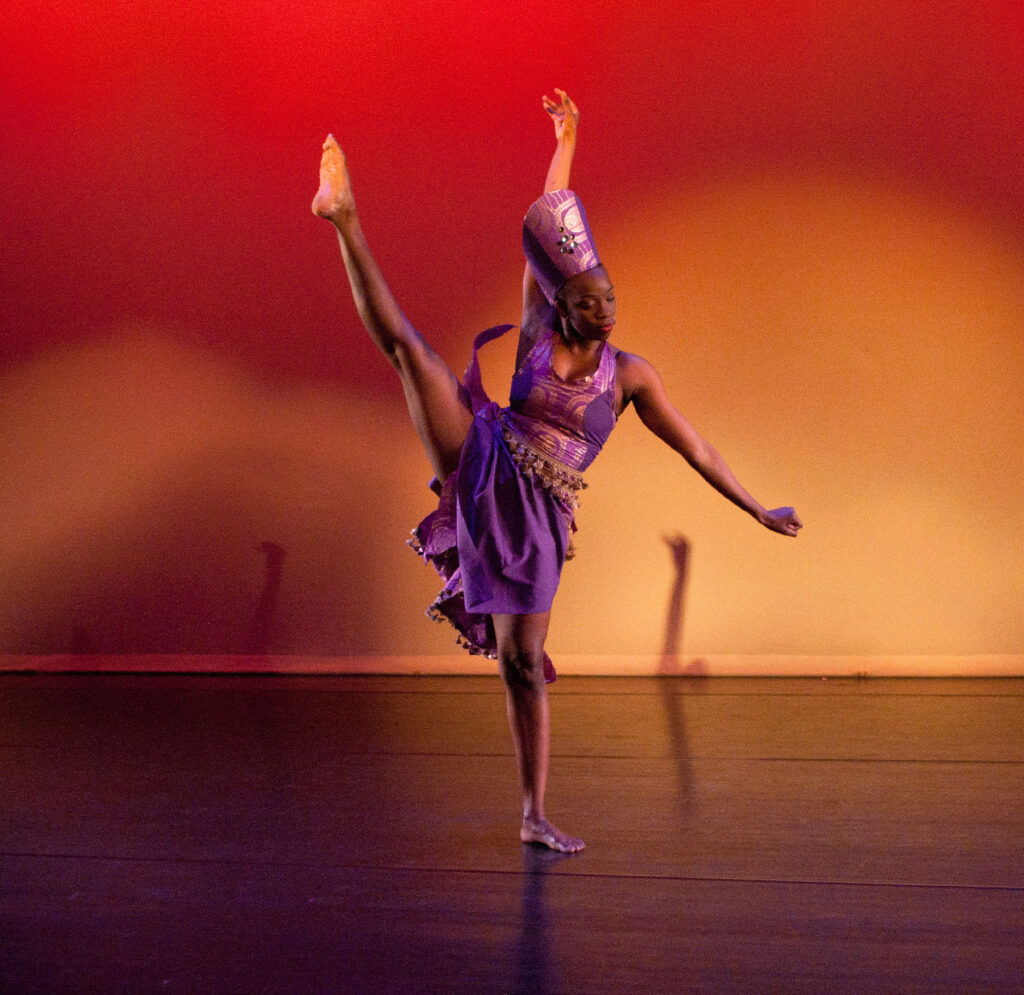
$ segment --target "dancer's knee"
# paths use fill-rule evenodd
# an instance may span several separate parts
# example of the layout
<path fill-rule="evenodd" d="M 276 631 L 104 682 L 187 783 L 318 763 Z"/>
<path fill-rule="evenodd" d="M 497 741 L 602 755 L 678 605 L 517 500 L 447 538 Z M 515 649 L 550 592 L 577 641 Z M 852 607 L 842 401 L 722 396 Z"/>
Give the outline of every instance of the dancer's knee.
<path fill-rule="evenodd" d="M 424 353 L 423 345 L 412 335 L 407 334 L 391 338 L 382 347 L 382 351 L 403 379 L 414 379 Z"/>
<path fill-rule="evenodd" d="M 544 686 L 543 659 L 543 652 L 536 653 L 517 650 L 499 652 L 499 669 L 506 687 L 515 690 L 531 689 L 535 690 Z"/>

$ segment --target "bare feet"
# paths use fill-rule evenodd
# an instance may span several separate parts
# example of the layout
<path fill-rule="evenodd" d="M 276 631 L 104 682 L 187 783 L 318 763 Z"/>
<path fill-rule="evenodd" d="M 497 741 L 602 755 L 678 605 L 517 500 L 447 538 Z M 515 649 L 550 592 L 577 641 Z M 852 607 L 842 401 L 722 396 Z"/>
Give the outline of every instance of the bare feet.
<path fill-rule="evenodd" d="M 542 844 L 556 851 L 570 853 L 581 851 L 585 846 L 584 841 L 578 838 L 571 837 L 555 827 L 545 819 L 524 819 L 520 832 L 520 837 L 523 842 L 532 842 Z"/>
<path fill-rule="evenodd" d="M 355 206 L 349 175 L 344 155 L 333 136 L 329 134 L 323 145 L 323 150 L 319 170 L 320 185 L 311 205 L 313 213 L 321 217 L 332 219 L 354 212 Z"/>

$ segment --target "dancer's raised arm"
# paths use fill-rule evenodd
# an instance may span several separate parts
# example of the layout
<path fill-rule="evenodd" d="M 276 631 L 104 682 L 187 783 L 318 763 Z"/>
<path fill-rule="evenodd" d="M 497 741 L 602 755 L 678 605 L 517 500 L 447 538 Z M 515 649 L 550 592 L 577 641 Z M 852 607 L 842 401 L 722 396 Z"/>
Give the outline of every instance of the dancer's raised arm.
<path fill-rule="evenodd" d="M 557 102 L 546 96 L 542 97 L 543 108 L 551 116 L 554 126 L 556 145 L 544 184 L 544 193 L 568 188 L 576 143 L 579 110 L 565 91 L 555 88 Z M 528 264 L 523 277 L 523 310 L 520 325 L 519 347 L 516 362 L 517 368 L 535 340 L 537 334 L 544 330 L 543 323 L 551 314 L 551 307 L 546 300 Z"/>
<path fill-rule="evenodd" d="M 617 366 L 625 404 L 632 403 L 645 426 L 686 460 L 709 484 L 767 528 L 786 536 L 795 537 L 802 525 L 792 506 L 767 510 L 744 489 L 715 448 L 700 435 L 671 402 L 659 375 L 649 362 L 631 354 L 620 353 Z"/>
<path fill-rule="evenodd" d="M 544 193 L 568 188 L 572 162 L 574 156 L 579 118 L 579 110 L 565 91 L 556 88 L 557 102 L 545 96 L 541 98 L 544 109 L 551 117 L 554 125 L 556 148 L 545 180 Z"/>

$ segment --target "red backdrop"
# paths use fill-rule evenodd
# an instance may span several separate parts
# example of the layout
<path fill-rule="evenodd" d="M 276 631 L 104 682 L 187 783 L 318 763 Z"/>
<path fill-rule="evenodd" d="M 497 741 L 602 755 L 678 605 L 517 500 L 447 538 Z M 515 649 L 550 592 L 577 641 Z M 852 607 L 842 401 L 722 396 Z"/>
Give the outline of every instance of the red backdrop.
<path fill-rule="evenodd" d="M 565 85 L 583 108 L 582 146 L 575 181 L 598 209 L 642 187 L 755 165 L 821 166 L 934 188 L 997 214 L 1019 235 L 1024 228 L 1024 156 L 1022 152 L 1024 13 L 1011 1 L 909 3 L 735 0 L 685 4 L 662 0 L 643 7 L 603 0 L 571 14 L 562 4 L 446 1 L 244 3 L 237 0 L 66 3 L 23 0 L 5 4 L 3 187 L 5 362 L 127 322 L 147 321 L 241 356 L 269 375 L 345 379 L 370 355 L 360 340 L 359 364 L 342 354 L 334 294 L 323 292 L 323 233 L 306 211 L 321 135 L 332 129 L 349 153 L 363 211 L 387 269 L 408 308 L 439 335 L 466 333 L 450 324 L 453 287 L 473 285 L 515 256 L 518 218 L 542 178 L 550 140 L 539 111 L 539 94 Z"/>

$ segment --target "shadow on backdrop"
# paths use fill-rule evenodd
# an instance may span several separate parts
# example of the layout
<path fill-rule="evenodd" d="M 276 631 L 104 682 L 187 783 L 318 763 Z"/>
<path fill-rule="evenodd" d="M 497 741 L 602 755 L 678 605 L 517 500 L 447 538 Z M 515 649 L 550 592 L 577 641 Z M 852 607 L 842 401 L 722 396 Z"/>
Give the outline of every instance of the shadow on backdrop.
<path fill-rule="evenodd" d="M 674 575 L 667 606 L 664 638 L 658 672 L 661 679 L 659 685 L 669 736 L 671 753 L 677 765 L 678 801 L 682 815 L 691 814 L 695 810 L 696 796 L 691 753 L 684 714 L 684 700 L 680 678 L 698 678 L 697 685 L 707 673 L 707 665 L 697 658 L 684 668 L 680 657 L 684 615 L 684 600 L 689 571 L 690 543 L 681 533 L 662 537 L 671 554 L 674 568 Z M 687 688 L 694 686 L 690 681 L 686 681 Z"/>
<path fill-rule="evenodd" d="M 272 627 L 283 570 L 283 561 L 287 551 L 271 541 L 265 541 L 257 548 L 265 556 L 265 575 L 263 588 L 255 611 L 246 646 L 247 655 L 267 655 L 271 641 Z"/>

